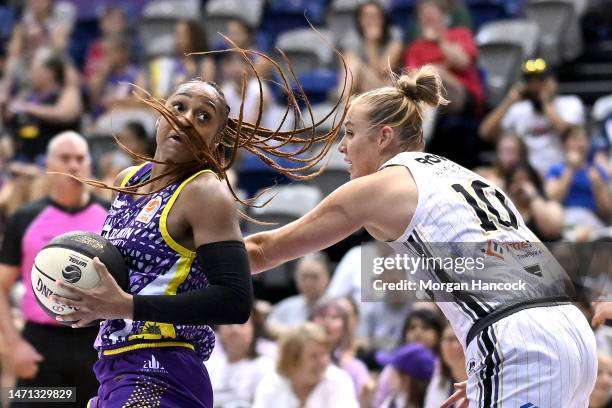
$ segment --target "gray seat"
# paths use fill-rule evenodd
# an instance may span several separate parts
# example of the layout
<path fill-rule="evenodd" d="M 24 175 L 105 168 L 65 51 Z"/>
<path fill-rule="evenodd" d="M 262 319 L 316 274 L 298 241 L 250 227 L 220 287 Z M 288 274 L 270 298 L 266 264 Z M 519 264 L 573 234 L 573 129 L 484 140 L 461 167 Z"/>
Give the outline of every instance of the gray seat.
<path fill-rule="evenodd" d="M 543 56 L 551 65 L 556 66 L 560 64 L 564 61 L 568 61 L 576 58 L 582 52 L 583 42 L 579 25 L 579 20 L 574 2 L 570 0 L 531 0 L 526 4 L 525 13 L 528 18 L 534 20 L 539 26 L 540 32 L 539 55 Z"/>
<path fill-rule="evenodd" d="M 260 23 L 263 11 L 263 0 L 210 0 L 206 5 L 204 16 L 204 26 L 206 30 L 209 41 L 211 44 L 221 39 L 217 33 L 225 33 L 227 22 L 232 19 L 238 18 L 244 20 L 252 27 L 257 27 Z"/>
<path fill-rule="evenodd" d="M 593 106 L 592 113 L 592 117 L 595 122 L 600 122 L 612 113 L 612 95 L 608 95 L 600 98 L 596 100 Z"/>
<path fill-rule="evenodd" d="M 322 67 L 329 67 L 333 60 L 333 50 L 330 44 L 333 44 L 333 36 L 330 30 L 320 30 L 318 33 L 309 28 L 292 30 L 282 33 L 278 38 L 275 46 L 285 52 L 291 63 L 294 71 L 297 75 Z"/>
<path fill-rule="evenodd" d="M 331 5 L 328 13 L 327 14 L 327 26 L 331 31 L 339 46 L 343 45 L 343 38 L 354 29 L 355 31 L 355 12 L 359 5 L 359 0 L 334 0 Z"/>
<path fill-rule="evenodd" d="M 97 119 L 92 130 L 91 134 L 98 136 L 104 136 L 109 137 L 122 131 L 126 124 L 131 121 L 137 121 L 142 123 L 146 130 L 149 137 L 154 139 L 155 131 L 155 126 L 156 116 L 154 112 L 149 109 L 139 109 L 114 109 L 104 114 Z"/>
<path fill-rule="evenodd" d="M 201 13 L 200 0 L 152 0 L 144 8 L 142 12 L 142 19 L 171 19 L 175 20 L 186 19 L 198 19 Z"/>
<path fill-rule="evenodd" d="M 315 207 L 320 201 L 322 197 L 318 189 L 312 186 L 302 184 L 300 185 L 287 185 L 276 188 L 262 196 L 258 203 L 262 203 L 276 193 L 276 195 L 265 207 L 259 208 L 251 208 L 250 215 L 256 219 L 263 222 L 274 223 L 274 225 L 260 225 L 250 222 L 247 224 L 247 234 L 250 234 L 277 228 L 287 224 L 297 219 Z M 259 278 L 266 287 L 289 287 L 292 281 L 296 262 L 291 261 L 270 270 L 263 274 Z"/>
<path fill-rule="evenodd" d="M 318 168 L 324 167 L 324 170 L 315 178 L 309 181 L 309 183 L 315 186 L 320 190 L 324 197 L 326 197 L 339 187 L 351 179 L 348 170 L 348 164 L 344 160 L 343 154 L 338 151 L 338 143 L 334 143 L 326 157 L 315 167 Z"/>
<path fill-rule="evenodd" d="M 479 63 L 487 72 L 487 98 L 490 105 L 497 105 L 505 95 L 510 85 L 519 80 L 521 69 L 521 63 L 527 58 L 534 56 L 537 49 L 539 28 L 535 22 L 522 19 L 515 19 L 492 22 L 485 25 L 478 32 L 476 39 L 479 49 Z"/>

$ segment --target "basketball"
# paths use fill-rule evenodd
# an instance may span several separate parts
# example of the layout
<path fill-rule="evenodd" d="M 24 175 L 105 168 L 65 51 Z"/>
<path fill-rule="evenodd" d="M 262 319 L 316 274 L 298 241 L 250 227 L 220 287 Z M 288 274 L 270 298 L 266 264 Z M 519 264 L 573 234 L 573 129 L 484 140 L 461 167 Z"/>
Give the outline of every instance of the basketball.
<path fill-rule="evenodd" d="M 128 281 L 128 273 L 123 258 L 120 253 L 108 240 L 97 234 L 81 231 L 73 231 L 58 236 L 52 240 L 36 255 L 32 269 L 32 285 L 35 296 L 39 304 L 47 314 L 53 318 L 59 315 L 71 313 L 73 308 L 50 300 L 50 296 L 55 293 L 61 296 L 70 297 L 66 292 L 61 290 L 54 282 L 59 279 L 83 289 L 90 289 L 96 286 L 100 279 L 99 275 L 94 266 L 93 258 L 98 257 L 107 268 L 121 288 L 126 290 Z M 73 322 L 62 322 L 64 324 L 69 325 Z"/>

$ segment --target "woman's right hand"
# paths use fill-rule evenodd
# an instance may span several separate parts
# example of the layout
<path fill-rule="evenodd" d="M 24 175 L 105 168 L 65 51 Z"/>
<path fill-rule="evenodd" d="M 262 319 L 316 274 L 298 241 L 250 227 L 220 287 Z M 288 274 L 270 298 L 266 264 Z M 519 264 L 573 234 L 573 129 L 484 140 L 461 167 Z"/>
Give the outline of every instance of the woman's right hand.
<path fill-rule="evenodd" d="M 455 383 L 454 386 L 456 390 L 448 399 L 444 401 L 440 408 L 450 408 L 453 404 L 457 403 L 456 408 L 468 408 L 469 404 L 469 401 L 467 397 L 467 380 L 459 383 Z"/>

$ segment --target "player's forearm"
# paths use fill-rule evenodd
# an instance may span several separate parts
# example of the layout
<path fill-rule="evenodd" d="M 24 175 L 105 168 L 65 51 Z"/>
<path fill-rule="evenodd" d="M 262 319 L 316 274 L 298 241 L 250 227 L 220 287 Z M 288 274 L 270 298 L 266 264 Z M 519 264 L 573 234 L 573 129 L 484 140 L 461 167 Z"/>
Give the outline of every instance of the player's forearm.
<path fill-rule="evenodd" d="M 248 252 L 251 270 L 251 274 L 256 274 L 272 268 L 282 263 L 282 259 L 275 259 L 274 254 L 280 254 L 277 252 L 269 250 L 274 247 L 274 232 L 269 231 L 259 233 L 249 236 L 245 240 L 245 244 Z"/>

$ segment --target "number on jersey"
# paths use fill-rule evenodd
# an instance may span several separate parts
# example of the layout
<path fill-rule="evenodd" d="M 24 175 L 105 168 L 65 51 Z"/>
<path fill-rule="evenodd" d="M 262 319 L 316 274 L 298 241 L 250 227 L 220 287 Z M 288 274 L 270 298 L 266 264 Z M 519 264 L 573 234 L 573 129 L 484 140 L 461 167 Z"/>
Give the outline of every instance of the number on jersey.
<path fill-rule="evenodd" d="M 486 232 L 498 230 L 498 226 L 509 228 L 518 229 L 518 221 L 517 217 L 507 205 L 505 196 L 498 190 L 492 187 L 486 183 L 480 180 L 475 180 L 470 184 L 475 196 L 471 193 L 461 184 L 453 184 L 452 187 L 455 191 L 462 195 L 466 201 L 474 210 L 480 222 L 480 226 Z M 492 189 L 495 197 L 500 203 L 507 214 L 502 217 L 498 209 L 494 207 L 485 193 L 486 188 Z"/>

